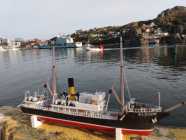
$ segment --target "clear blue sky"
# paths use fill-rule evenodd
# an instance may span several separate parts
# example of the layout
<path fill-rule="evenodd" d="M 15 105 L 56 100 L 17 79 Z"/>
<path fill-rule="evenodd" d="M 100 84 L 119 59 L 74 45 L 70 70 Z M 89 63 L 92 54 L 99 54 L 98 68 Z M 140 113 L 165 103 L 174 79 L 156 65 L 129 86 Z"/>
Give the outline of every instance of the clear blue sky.
<path fill-rule="evenodd" d="M 78 29 L 86 29 L 94 27 L 99 27 L 111 25 L 122 25 L 134 21 L 145 20 L 155 18 L 161 11 L 166 9 L 171 8 L 177 5 L 182 6 L 186 6 L 186 0 L 0 0 L 1 4 L 0 9 L 0 36 L 12 38 L 16 37 L 31 38 L 37 37 L 40 38 L 48 38 L 53 36 L 59 33 L 71 33 Z"/>

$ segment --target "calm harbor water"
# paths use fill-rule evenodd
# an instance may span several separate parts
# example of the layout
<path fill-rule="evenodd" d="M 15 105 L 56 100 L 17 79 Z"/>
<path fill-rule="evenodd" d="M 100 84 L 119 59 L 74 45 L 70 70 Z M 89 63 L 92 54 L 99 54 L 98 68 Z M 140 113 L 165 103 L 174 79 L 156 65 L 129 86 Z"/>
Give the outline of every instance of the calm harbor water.
<path fill-rule="evenodd" d="M 166 108 L 182 101 L 186 101 L 186 46 L 174 46 L 168 47 L 156 47 L 154 48 L 144 47 L 133 49 L 124 50 L 125 57 L 126 75 L 131 96 L 142 102 L 158 104 L 157 92 L 161 92 L 161 105 Z M 59 50 L 56 50 L 57 76 L 58 92 L 61 92 L 67 88 L 67 77 L 74 77 L 76 86 L 79 91 L 94 91 L 98 90 L 107 91 L 114 84 L 117 90 L 119 90 L 119 50 L 108 50 L 103 53 L 95 52 L 89 52 L 79 49 L 63 49 Z M 24 96 L 24 91 L 29 90 L 34 91 L 41 87 L 43 82 L 47 81 L 50 77 L 51 59 L 51 50 L 21 50 L 19 51 L 14 51 L 0 52 L 0 105 L 7 105 L 16 106 L 21 102 Z M 163 125 L 186 127 L 186 107 L 182 107 L 172 113 L 171 117 L 168 117 L 160 122 Z M 111 109 L 117 109 L 117 104 L 113 97 L 110 103 Z"/>

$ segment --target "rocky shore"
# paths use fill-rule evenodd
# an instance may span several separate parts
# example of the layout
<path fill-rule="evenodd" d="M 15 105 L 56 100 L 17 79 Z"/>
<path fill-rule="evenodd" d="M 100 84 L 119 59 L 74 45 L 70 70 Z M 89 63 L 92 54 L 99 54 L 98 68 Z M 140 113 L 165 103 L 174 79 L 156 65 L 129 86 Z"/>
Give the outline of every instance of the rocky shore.
<path fill-rule="evenodd" d="M 79 129 L 60 126 L 58 126 L 50 124 L 44 124 L 40 127 L 36 129 L 31 127 L 30 121 L 30 117 L 28 115 L 24 114 L 17 108 L 11 107 L 3 106 L 1 107 L 0 108 L 0 131 L 1 129 L 0 138 L 3 140 L 115 140 L 114 136 L 103 134 L 98 132 L 94 132 L 87 130 L 81 130 Z M 152 135 L 144 139 L 153 140 L 185 140 L 186 138 L 186 129 L 180 128 L 175 128 L 157 127 Z"/>

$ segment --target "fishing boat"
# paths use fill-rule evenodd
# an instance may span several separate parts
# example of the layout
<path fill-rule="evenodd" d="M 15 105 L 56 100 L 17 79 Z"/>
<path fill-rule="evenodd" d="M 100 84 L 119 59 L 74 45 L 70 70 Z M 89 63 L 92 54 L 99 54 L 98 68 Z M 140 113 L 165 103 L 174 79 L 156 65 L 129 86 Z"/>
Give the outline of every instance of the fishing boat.
<path fill-rule="evenodd" d="M 104 51 L 104 47 L 101 43 L 99 46 L 95 46 L 88 43 L 86 49 L 88 51 L 96 51 L 97 52 Z"/>
<path fill-rule="evenodd" d="M 61 93 L 57 93 L 56 82 L 56 75 L 55 52 L 55 47 L 52 48 L 53 55 L 52 60 L 52 71 L 51 86 L 47 83 L 43 84 L 43 88 L 47 92 L 34 92 L 34 94 L 27 92 L 23 101 L 19 106 L 23 112 L 28 114 L 37 116 L 37 119 L 43 122 L 62 124 L 66 126 L 70 126 L 93 130 L 97 130 L 103 132 L 114 134 L 116 128 L 121 128 L 122 132 L 131 134 L 148 135 L 152 132 L 155 124 L 162 118 L 168 115 L 170 111 L 174 110 L 178 105 L 169 109 L 165 110 L 160 106 L 160 101 L 158 105 L 152 105 L 138 102 L 133 97 L 128 101 L 124 99 L 125 91 L 124 67 L 123 56 L 123 50 L 122 37 L 120 37 L 120 94 L 118 95 L 115 91 L 114 86 L 106 92 L 101 91 L 97 91 L 93 93 L 85 92 L 81 92 L 79 93 L 76 89 L 74 82 L 74 78 L 68 78 L 68 90 Z M 111 96 L 114 96 L 119 105 L 120 111 L 112 111 L 108 110 Z M 184 102 L 179 105 L 186 104 Z M 159 96 L 160 99 L 160 93 Z"/>

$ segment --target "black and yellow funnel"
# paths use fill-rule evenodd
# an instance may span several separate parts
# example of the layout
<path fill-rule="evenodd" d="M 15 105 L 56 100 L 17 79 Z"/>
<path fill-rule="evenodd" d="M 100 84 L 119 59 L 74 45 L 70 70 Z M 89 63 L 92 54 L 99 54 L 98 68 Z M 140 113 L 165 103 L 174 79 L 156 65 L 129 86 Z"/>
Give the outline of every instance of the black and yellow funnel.
<path fill-rule="evenodd" d="M 77 95 L 76 87 L 75 89 L 74 83 L 74 79 L 72 78 L 68 78 L 68 91 L 67 89 L 68 96 L 69 98 L 67 99 L 71 100 L 75 100 L 77 99 L 76 95 L 77 97 L 76 93 Z"/>

